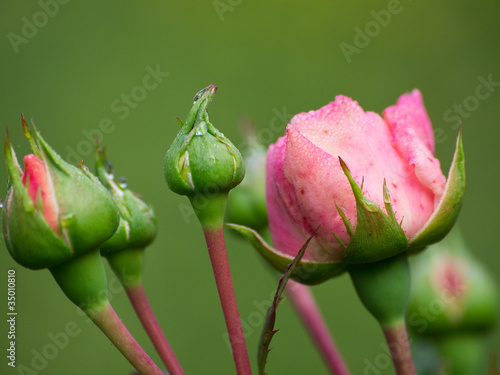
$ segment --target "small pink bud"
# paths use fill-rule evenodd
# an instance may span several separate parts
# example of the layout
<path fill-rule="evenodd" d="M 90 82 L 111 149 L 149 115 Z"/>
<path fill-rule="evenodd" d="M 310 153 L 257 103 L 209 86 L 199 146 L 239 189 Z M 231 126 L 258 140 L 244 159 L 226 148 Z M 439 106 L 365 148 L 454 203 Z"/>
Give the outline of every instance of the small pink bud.
<path fill-rule="evenodd" d="M 409 327 L 419 335 L 438 337 L 442 335 L 454 335 L 458 333 L 469 333 L 476 334 L 481 331 L 486 331 L 492 328 L 495 322 L 498 308 L 498 292 L 492 279 L 486 267 L 473 257 L 457 230 L 455 228 L 444 240 L 431 246 L 423 253 L 411 258 L 412 293 L 407 313 Z M 421 324 L 423 318 L 426 324 Z"/>
<path fill-rule="evenodd" d="M 25 156 L 23 160 L 25 165 L 24 174 L 22 178 L 23 185 L 26 187 L 28 181 L 28 193 L 38 210 L 43 210 L 43 215 L 49 226 L 57 233 L 59 233 L 58 216 L 57 212 L 58 210 L 53 191 L 44 162 L 33 154 L 30 154 Z M 40 194 L 42 205 L 42 207 L 38 207 L 37 203 L 38 199 L 38 194 Z"/>
<path fill-rule="evenodd" d="M 9 175 L 9 187 L 2 211 L 3 232 L 7 248 L 13 257 L 19 264 L 32 269 L 49 268 L 62 264 L 76 256 L 96 250 L 115 233 L 119 223 L 118 208 L 113 198 L 97 178 L 82 165 L 75 167 L 64 161 L 48 144 L 37 131 L 33 135 L 22 117 L 23 130 L 33 153 L 24 157 L 24 172 L 19 164 L 8 135 L 5 142 L 4 155 Z"/>

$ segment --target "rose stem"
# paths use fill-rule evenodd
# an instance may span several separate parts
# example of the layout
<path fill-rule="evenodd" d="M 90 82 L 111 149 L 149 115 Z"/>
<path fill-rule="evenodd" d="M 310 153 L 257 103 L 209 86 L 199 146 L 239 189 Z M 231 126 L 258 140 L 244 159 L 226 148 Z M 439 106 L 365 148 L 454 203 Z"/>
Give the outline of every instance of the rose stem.
<path fill-rule="evenodd" d="M 309 286 L 296 282 L 292 278 L 288 282 L 285 290 L 296 312 L 306 328 L 313 341 L 319 350 L 324 360 L 332 374 L 341 375 L 351 375 L 337 347 L 326 323 L 311 291 Z M 259 234 L 269 243 L 273 243 L 269 231 L 264 230 Z"/>
<path fill-rule="evenodd" d="M 376 262 L 349 266 L 349 272 L 359 298 L 367 309 L 380 324 L 384 332 L 393 360 L 397 375 L 417 375 L 414 365 L 404 321 L 411 288 L 410 274 L 406 252 L 396 256 Z"/>
<path fill-rule="evenodd" d="M 221 193 L 206 200 L 202 207 L 198 206 L 195 199 L 191 200 L 193 207 L 202 226 L 212 266 L 216 284 L 231 344 L 236 370 L 238 375 L 246 375 L 251 374 L 251 368 L 242 327 L 229 265 L 223 231 L 223 222 L 227 200 L 227 193 Z"/>
<path fill-rule="evenodd" d="M 445 367 L 449 374 L 457 375 L 480 374 L 485 373 L 486 355 L 487 351 L 484 346 L 484 336 L 477 332 L 458 332 L 446 335 L 442 335 L 435 339 L 438 347 L 441 359 Z M 492 364 L 490 374 L 500 374 Z"/>
<path fill-rule="evenodd" d="M 383 331 L 388 344 L 396 371 L 397 375 L 418 375 L 414 366 L 406 327 L 404 320 L 399 323 L 384 326 Z"/>
<path fill-rule="evenodd" d="M 164 364 L 171 375 L 184 375 L 182 368 L 176 358 L 153 312 L 145 292 L 142 281 L 144 257 L 144 248 L 128 248 L 105 255 L 113 271 L 120 281 L 124 288 L 134 309 L 150 339 L 161 358 Z"/>
<path fill-rule="evenodd" d="M 105 307 L 95 311 L 87 313 L 94 323 L 101 329 L 114 345 L 126 358 L 135 368 L 140 373 L 144 375 L 162 375 L 164 374 L 144 351 L 141 347 L 128 331 L 109 303 Z"/>
<path fill-rule="evenodd" d="M 313 341 L 319 350 L 327 366 L 332 374 L 341 375 L 351 375 L 342 357 L 339 352 L 326 324 L 320 310 L 310 289 L 308 286 L 289 280 L 286 289 L 288 295 L 291 302 L 300 318 L 307 329 Z"/>
<path fill-rule="evenodd" d="M 97 249 L 69 260 L 62 264 L 50 268 L 51 273 L 62 290 L 69 299 L 83 310 L 89 317 L 103 332 L 132 365 L 143 375 L 163 375 L 163 373 L 135 340 L 118 317 L 109 302 L 107 295 L 107 279 L 99 250 Z"/>
<path fill-rule="evenodd" d="M 126 287 L 125 289 L 133 307 L 143 326 L 160 357 L 162 361 L 171 375 L 184 375 L 184 372 L 169 344 L 153 312 L 144 290 L 142 283 L 138 285 Z"/>

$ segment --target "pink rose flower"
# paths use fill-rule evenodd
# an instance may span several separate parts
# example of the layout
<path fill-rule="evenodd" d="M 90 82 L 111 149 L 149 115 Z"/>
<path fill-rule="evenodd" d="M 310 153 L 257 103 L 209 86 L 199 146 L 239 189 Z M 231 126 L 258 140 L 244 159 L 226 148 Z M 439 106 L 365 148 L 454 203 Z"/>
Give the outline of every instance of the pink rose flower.
<path fill-rule="evenodd" d="M 354 194 L 339 161 L 339 157 L 343 159 L 356 183 L 361 186 L 365 197 L 379 205 L 385 214 L 383 187 L 385 182 L 390 194 L 393 211 L 410 243 L 433 216 L 446 190 L 446 179 L 441 171 L 439 161 L 434 156 L 434 143 L 433 130 L 419 91 L 415 90 L 401 96 L 395 105 L 383 110 L 383 118 L 376 113 L 364 111 L 356 101 L 344 96 L 337 96 L 335 101 L 318 110 L 296 115 L 287 126 L 286 135 L 270 146 L 267 159 L 266 196 L 270 228 L 274 246 L 282 253 L 294 256 L 317 226 L 321 226 L 302 259 L 306 261 L 330 262 L 339 263 L 345 258 L 350 236 L 336 206 L 341 209 L 354 228 L 356 228 L 357 212 Z M 335 235 L 343 242 L 344 246 L 336 239 Z"/>

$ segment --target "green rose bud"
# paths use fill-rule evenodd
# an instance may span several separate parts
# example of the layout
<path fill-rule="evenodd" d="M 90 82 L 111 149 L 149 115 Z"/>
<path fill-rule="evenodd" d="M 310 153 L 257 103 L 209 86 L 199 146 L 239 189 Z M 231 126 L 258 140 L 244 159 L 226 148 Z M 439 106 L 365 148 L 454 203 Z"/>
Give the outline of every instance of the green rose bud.
<path fill-rule="evenodd" d="M 118 206 L 120 214 L 120 223 L 118 229 L 112 237 L 100 246 L 101 254 L 107 258 L 112 269 L 125 287 L 134 286 L 141 283 L 144 259 L 144 250 L 155 238 L 157 231 L 156 219 L 152 207 L 145 203 L 138 195 L 127 188 L 126 180 L 122 178 L 114 178 L 114 169 L 111 163 L 106 157 L 105 148 L 99 149 L 97 144 L 96 151 L 96 174 L 99 179 L 112 195 Z"/>
<path fill-rule="evenodd" d="M 457 230 L 455 228 L 443 241 L 430 247 L 426 252 L 415 257 L 411 263 L 412 279 L 412 293 L 406 320 L 416 340 L 425 341 L 425 349 L 434 344 L 440 357 L 434 364 L 435 368 L 443 368 L 447 374 L 464 375 L 486 373 L 487 352 L 485 337 L 484 333 L 491 330 L 496 320 L 498 299 L 498 292 L 486 269 L 472 257 Z M 429 363 L 426 357 L 420 364 Z"/>
<path fill-rule="evenodd" d="M 106 157 L 105 148 L 100 149 L 96 148 L 96 174 L 99 180 L 109 191 L 117 203 L 121 219 L 120 224 L 115 234 L 108 240 L 102 244 L 100 248 L 103 255 L 107 255 L 116 251 L 132 248 L 143 248 L 151 244 L 155 237 L 157 231 L 156 218 L 154 213 L 152 207 L 145 203 L 138 195 L 127 188 L 126 180 L 122 178 L 115 179 L 113 167 L 111 163 Z"/>
<path fill-rule="evenodd" d="M 24 119 L 22 118 L 24 132 L 34 153 L 24 157 L 24 172 L 18 163 L 8 135 L 5 144 L 4 154 L 10 178 L 8 191 L 2 212 L 3 229 L 7 248 L 16 261 L 27 268 L 38 269 L 57 266 L 74 257 L 94 250 L 115 233 L 119 222 L 118 209 L 112 197 L 97 179 L 82 163 L 77 167 L 68 164 L 49 146 L 36 130 L 34 139 Z"/>
<path fill-rule="evenodd" d="M 267 153 L 266 148 L 256 141 L 251 144 L 252 148 L 250 152 L 244 156 L 246 171 L 245 177 L 240 185 L 231 191 L 228 199 L 227 216 L 227 221 L 252 228 L 259 232 L 268 227 L 268 222 L 266 205 L 265 182 L 266 159 Z"/>
<path fill-rule="evenodd" d="M 413 282 L 411 299 L 408 310 L 409 324 L 417 334 L 427 336 L 483 331 L 491 328 L 495 322 L 497 307 L 497 293 L 493 282 L 485 268 L 470 254 L 457 231 L 453 231 L 441 242 L 431 246 L 428 250 L 414 259 L 411 265 L 412 277 Z M 425 320 L 425 326 L 417 322 Z"/>
<path fill-rule="evenodd" d="M 239 151 L 229 140 L 210 123 L 206 107 L 214 95 L 217 88 L 214 84 L 198 92 L 194 99 L 194 103 L 185 123 L 181 123 L 181 129 L 165 156 L 165 178 L 170 189 L 178 194 L 192 197 L 197 194 L 210 195 L 227 192 L 236 186 L 242 181 L 245 171 L 243 160 Z"/>

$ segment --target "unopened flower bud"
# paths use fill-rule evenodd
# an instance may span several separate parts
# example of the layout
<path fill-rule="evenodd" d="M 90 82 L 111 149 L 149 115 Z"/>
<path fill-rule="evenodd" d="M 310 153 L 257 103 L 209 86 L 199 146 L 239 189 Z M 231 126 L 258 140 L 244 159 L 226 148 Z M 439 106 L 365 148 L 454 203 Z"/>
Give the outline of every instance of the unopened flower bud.
<path fill-rule="evenodd" d="M 408 310 L 409 324 L 417 334 L 424 336 L 430 336 L 477 332 L 491 328 L 495 321 L 497 306 L 497 292 L 487 271 L 468 251 L 462 239 L 455 229 L 440 243 L 431 246 L 423 253 L 416 256 L 411 265 L 412 275 L 412 296 Z"/>
<path fill-rule="evenodd" d="M 244 156 L 246 171 L 245 177 L 240 185 L 231 191 L 228 200 L 227 216 L 227 221 L 252 228 L 259 232 L 267 228 L 268 224 L 266 205 L 265 184 L 265 172 L 267 151 L 265 147 L 255 141 L 250 152 Z"/>
<path fill-rule="evenodd" d="M 198 93 L 195 97 L 193 106 L 185 123 L 181 123 L 181 129 L 165 156 L 165 177 L 170 189 L 178 194 L 192 197 L 197 194 L 206 195 L 215 195 L 221 193 L 226 193 L 240 183 L 244 176 L 245 170 L 241 154 L 231 141 L 215 128 L 210 122 L 206 108 L 216 91 L 216 85 L 211 85 Z"/>
<path fill-rule="evenodd" d="M 120 216 L 120 224 L 114 235 L 108 240 L 102 244 L 100 248 L 103 255 L 107 255 L 116 251 L 133 248 L 143 248 L 149 245 L 155 238 L 157 229 L 155 216 L 152 207 L 147 204 L 135 193 L 129 190 L 125 178 L 115 178 L 114 171 L 112 164 L 106 157 L 105 148 L 100 149 L 96 147 L 96 174 L 101 183 L 106 187 L 113 197 L 118 205 Z"/>
<path fill-rule="evenodd" d="M 95 250 L 115 232 L 119 222 L 118 209 L 112 197 L 97 179 L 82 163 L 77 167 L 68 164 L 49 146 L 36 130 L 34 139 L 23 117 L 23 129 L 34 153 L 24 157 L 24 172 L 19 165 L 9 138 L 6 139 L 4 153 L 10 178 L 9 187 L 2 212 L 3 229 L 7 248 L 15 260 L 20 264 L 28 268 L 37 269 L 56 266 L 78 255 Z"/>

